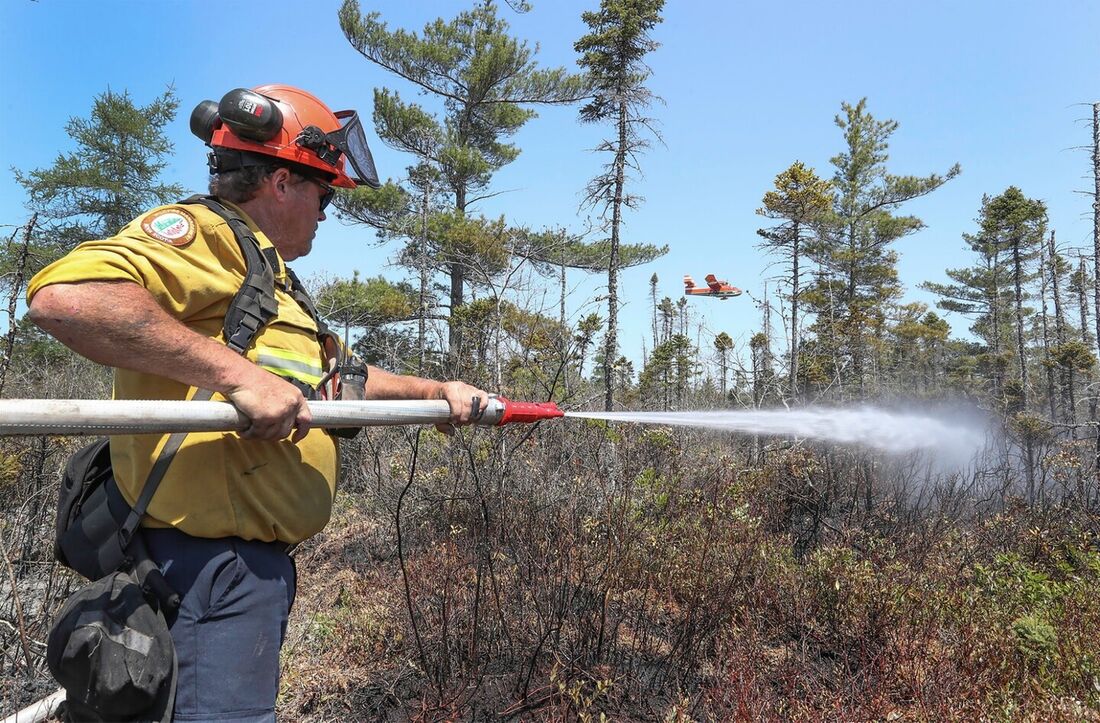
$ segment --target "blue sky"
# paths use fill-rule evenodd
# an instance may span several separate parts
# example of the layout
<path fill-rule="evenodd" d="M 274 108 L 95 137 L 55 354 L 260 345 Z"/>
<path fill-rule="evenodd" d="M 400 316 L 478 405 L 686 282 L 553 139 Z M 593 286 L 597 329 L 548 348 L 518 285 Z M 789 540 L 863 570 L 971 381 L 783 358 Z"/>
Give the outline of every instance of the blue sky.
<path fill-rule="evenodd" d="M 1100 4 L 1091 1 L 941 0 L 907 3 L 865 0 L 766 2 L 672 2 L 654 36 L 663 46 L 651 56 L 651 89 L 666 101 L 651 110 L 664 138 L 643 159 L 645 175 L 631 186 L 647 200 L 626 218 L 625 239 L 670 245 L 667 257 L 623 274 L 622 349 L 637 361 L 649 326 L 648 279 L 656 271 L 662 295 L 680 296 L 682 274 L 716 273 L 760 298 L 769 260 L 754 248 L 763 219 L 753 213 L 777 174 L 798 159 L 830 177 L 829 158 L 841 151 L 842 135 L 832 122 L 842 103 L 866 97 L 871 114 L 900 122 L 891 144 L 890 172 L 900 174 L 942 173 L 958 161 L 963 173 L 940 190 L 903 208 L 925 220 L 928 228 L 896 243 L 907 300 L 932 301 L 916 284 L 943 278 L 943 268 L 969 263 L 960 236 L 973 228 L 981 197 L 1017 184 L 1028 196 L 1045 200 L 1062 247 L 1091 247 L 1090 163 L 1083 146 L 1090 142 L 1090 102 L 1100 101 Z M 353 107 L 369 117 L 373 88 L 386 86 L 413 98 L 415 90 L 361 58 L 344 39 L 335 20 L 340 0 L 285 1 L 5 0 L 0 5 L 0 166 L 27 169 L 49 165 L 58 153 L 71 147 L 63 128 L 69 116 L 87 116 L 93 97 L 110 86 L 145 104 L 172 83 L 181 100 L 180 114 L 169 129 L 177 154 L 165 177 L 198 191 L 205 185 L 204 148 L 186 129 L 192 106 L 236 87 L 278 82 L 302 86 L 338 108 Z M 491 190 L 504 192 L 481 205 L 479 211 L 533 227 L 585 228 L 587 212 L 577 210 L 583 187 L 604 159 L 591 152 L 605 128 L 577 125 L 575 108 L 546 108 L 514 138 L 523 154 L 495 177 Z M 405 272 L 388 264 L 396 249 L 378 247 L 371 232 L 332 220 L 322 226 L 312 254 L 294 264 L 300 275 L 364 273 L 403 278 Z M 585 31 L 579 15 L 598 1 L 534 0 L 534 11 L 523 16 L 502 8 L 516 36 L 539 45 L 542 64 L 576 67 L 572 43 Z M 760 322 L 751 298 L 728 301 L 692 300 L 693 323 L 703 323 L 705 337 L 727 330 L 742 346 Z M 449 18 L 469 2 L 378 0 L 370 4 L 393 26 L 417 30 L 437 16 Z M 7 171 L 0 178 L 0 231 L 7 235 L 27 218 L 22 190 Z M 599 278 L 573 273 L 570 314 L 585 312 L 600 291 Z M 399 179 L 411 160 L 374 142 L 380 174 Z M 966 320 L 950 316 L 955 332 L 964 333 Z"/>

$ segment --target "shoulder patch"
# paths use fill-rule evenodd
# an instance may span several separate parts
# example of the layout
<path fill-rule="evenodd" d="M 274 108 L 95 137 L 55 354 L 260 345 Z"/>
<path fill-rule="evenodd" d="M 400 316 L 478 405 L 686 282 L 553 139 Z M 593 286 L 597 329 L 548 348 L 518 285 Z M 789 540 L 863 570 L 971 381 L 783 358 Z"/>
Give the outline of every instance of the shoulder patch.
<path fill-rule="evenodd" d="M 181 247 L 190 243 L 196 237 L 197 225 L 195 219 L 189 212 L 181 208 L 171 208 L 154 211 L 145 216 L 141 223 L 141 227 L 144 232 L 153 238 L 173 246 Z"/>

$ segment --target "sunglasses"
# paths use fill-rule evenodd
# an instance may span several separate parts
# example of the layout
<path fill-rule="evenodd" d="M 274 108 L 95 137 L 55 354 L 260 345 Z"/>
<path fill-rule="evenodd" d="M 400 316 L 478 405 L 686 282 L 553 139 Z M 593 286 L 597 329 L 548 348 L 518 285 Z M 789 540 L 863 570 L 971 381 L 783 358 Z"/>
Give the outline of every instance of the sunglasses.
<path fill-rule="evenodd" d="M 321 187 L 324 192 L 319 200 L 320 210 L 322 212 L 328 207 L 335 195 L 336 189 L 328 184 L 312 176 L 306 175 L 299 175 L 303 179 L 314 183 Z"/>

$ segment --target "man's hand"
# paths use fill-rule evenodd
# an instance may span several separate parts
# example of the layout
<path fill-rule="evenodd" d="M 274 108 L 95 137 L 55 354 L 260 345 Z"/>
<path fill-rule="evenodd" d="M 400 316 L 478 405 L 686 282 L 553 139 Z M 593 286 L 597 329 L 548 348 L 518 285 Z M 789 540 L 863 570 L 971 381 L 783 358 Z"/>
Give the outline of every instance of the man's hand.
<path fill-rule="evenodd" d="M 480 416 L 480 411 L 487 402 L 490 395 L 486 391 L 460 381 L 440 382 L 420 377 L 408 375 L 396 375 L 374 366 L 369 366 L 365 391 L 367 399 L 412 399 L 445 400 L 449 406 L 450 414 L 448 422 L 436 425 L 437 430 L 446 433 L 452 433 L 455 425 L 465 425 L 475 422 Z M 479 399 L 479 409 L 476 413 L 473 409 L 474 396 Z"/>
<path fill-rule="evenodd" d="M 451 411 L 449 423 L 436 425 L 437 429 L 445 433 L 453 433 L 453 426 L 467 425 L 476 422 L 489 397 L 489 393 L 460 381 L 441 382 L 431 398 L 447 400 Z M 473 405 L 474 397 L 478 397 L 479 409 L 475 411 Z"/>
<path fill-rule="evenodd" d="M 290 442 L 296 443 L 305 437 L 311 426 L 311 414 L 306 398 L 294 385 L 258 367 L 254 367 L 255 373 L 249 375 L 241 384 L 232 386 L 225 394 L 238 410 L 250 419 L 252 425 L 239 434 L 246 439 L 275 441 L 285 439 L 293 432 Z"/>

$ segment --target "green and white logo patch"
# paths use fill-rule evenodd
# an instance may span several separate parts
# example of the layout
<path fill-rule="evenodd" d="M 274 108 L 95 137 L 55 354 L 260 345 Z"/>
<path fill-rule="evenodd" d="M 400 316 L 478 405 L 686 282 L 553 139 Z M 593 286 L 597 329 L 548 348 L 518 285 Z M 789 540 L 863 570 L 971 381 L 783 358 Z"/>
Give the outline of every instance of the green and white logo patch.
<path fill-rule="evenodd" d="M 183 246 L 194 240 L 196 233 L 196 221 L 190 213 L 182 209 L 163 209 L 151 213 L 144 218 L 141 225 L 144 232 L 155 239 L 174 246 Z"/>

